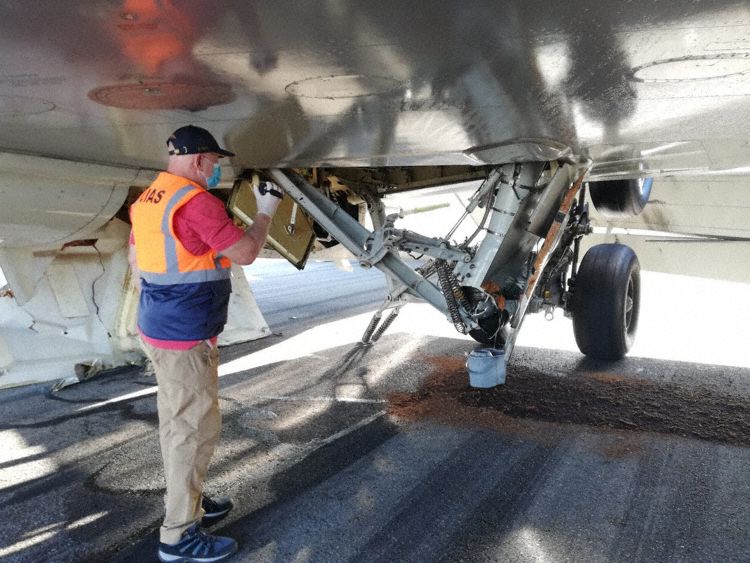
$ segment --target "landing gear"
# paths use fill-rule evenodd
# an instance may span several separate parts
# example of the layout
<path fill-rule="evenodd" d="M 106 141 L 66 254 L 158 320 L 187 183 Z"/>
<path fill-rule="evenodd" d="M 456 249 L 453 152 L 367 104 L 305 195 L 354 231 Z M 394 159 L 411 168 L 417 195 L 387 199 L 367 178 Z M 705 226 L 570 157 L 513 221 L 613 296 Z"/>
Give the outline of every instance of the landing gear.
<path fill-rule="evenodd" d="M 584 257 L 577 275 L 572 300 L 573 325 L 576 342 L 581 352 L 593 358 L 605 360 L 617 360 L 622 358 L 632 346 L 637 328 L 640 297 L 640 270 L 638 260 L 633 250 L 625 245 L 615 244 L 601 244 L 591 248 Z"/>
<path fill-rule="evenodd" d="M 466 204 L 464 213 L 444 237 L 430 237 L 395 226 L 398 214 L 386 215 L 381 199 L 388 192 L 392 171 L 365 170 L 355 173 L 344 169 L 338 172 L 347 176 L 349 185 L 330 174 L 324 178 L 317 173 L 304 176 L 292 171 L 271 170 L 266 173 L 276 182 L 326 230 L 357 258 L 363 268 L 377 267 L 389 278 L 389 293 L 361 339 L 366 345 L 377 340 L 391 323 L 401 306 L 413 298 L 425 301 L 444 314 L 460 334 L 468 334 L 482 344 L 503 349 L 505 361 L 510 357 L 525 315 L 543 311 L 549 319 L 557 306 L 574 318 L 575 337 L 582 352 L 595 358 L 620 359 L 631 347 L 637 324 L 640 287 L 638 262 L 632 249 L 619 245 L 600 245 L 590 250 L 577 271 L 580 239 L 591 231 L 584 182 L 590 163 L 553 160 L 507 164 L 470 170 L 441 168 L 431 171 L 437 176 L 412 182 L 409 178 L 424 171 L 404 171 L 406 184 L 414 188 L 485 178 Z M 590 182 L 594 203 L 602 208 L 630 213 L 641 210 L 650 193 L 650 180 Z M 319 183 L 327 179 L 337 181 L 368 204 L 375 228 L 371 231 L 329 198 L 330 194 L 308 182 L 308 177 Z M 477 220 L 474 231 L 462 242 L 452 240 L 459 226 L 471 215 Z M 403 252 L 426 262 L 416 270 L 402 258 Z M 386 309 L 394 310 L 386 320 L 383 314 Z"/>
<path fill-rule="evenodd" d="M 652 184 L 652 177 L 635 179 L 612 180 L 592 182 L 588 184 L 591 198 L 596 210 L 608 219 L 615 219 L 632 217 L 640 214 L 649 200 Z"/>

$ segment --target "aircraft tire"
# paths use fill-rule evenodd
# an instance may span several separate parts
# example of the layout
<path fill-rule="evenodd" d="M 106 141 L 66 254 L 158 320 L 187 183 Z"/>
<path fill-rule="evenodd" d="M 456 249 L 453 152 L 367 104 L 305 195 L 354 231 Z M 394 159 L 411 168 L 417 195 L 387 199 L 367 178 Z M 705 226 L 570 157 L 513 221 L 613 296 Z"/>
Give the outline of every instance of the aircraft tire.
<path fill-rule="evenodd" d="M 598 212 L 608 219 L 618 219 L 634 217 L 641 213 L 649 200 L 653 178 L 645 178 L 618 180 L 612 180 L 592 182 L 588 184 L 592 202 Z"/>
<path fill-rule="evenodd" d="M 629 351 L 634 340 L 638 322 L 640 298 L 640 268 L 636 254 L 630 247 L 619 244 L 601 244 L 590 248 L 584 257 L 576 277 L 572 307 L 574 335 L 580 351 L 589 357 L 605 360 L 619 360 Z"/>

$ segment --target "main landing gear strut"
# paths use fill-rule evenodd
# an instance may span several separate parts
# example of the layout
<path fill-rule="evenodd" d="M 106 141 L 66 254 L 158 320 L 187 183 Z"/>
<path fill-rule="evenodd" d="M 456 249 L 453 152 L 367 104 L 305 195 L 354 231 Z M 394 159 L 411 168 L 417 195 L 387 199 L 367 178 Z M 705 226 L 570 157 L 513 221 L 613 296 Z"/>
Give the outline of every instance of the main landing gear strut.
<path fill-rule="evenodd" d="M 403 305 L 410 299 L 424 300 L 443 313 L 459 332 L 471 335 L 476 340 L 504 350 L 506 361 L 510 357 L 526 313 L 545 311 L 548 317 L 557 306 L 573 317 L 576 339 L 583 353 L 597 358 L 614 359 L 623 356 L 631 345 L 637 323 L 640 290 L 637 259 L 631 249 L 621 245 L 599 245 L 588 252 L 577 270 L 580 239 L 591 231 L 583 181 L 589 167 L 571 163 L 558 161 L 502 165 L 488 170 L 484 180 L 469 201 L 459 222 L 442 238 L 431 238 L 395 226 L 398 215 L 386 215 L 376 191 L 359 188 L 358 193 L 367 201 L 375 229 L 368 230 L 297 173 L 275 169 L 267 174 L 368 269 L 375 266 L 386 274 L 390 291 L 361 338 L 364 343 L 376 342 L 395 319 Z M 477 230 L 463 242 L 457 244 L 450 239 L 464 219 L 477 210 L 483 214 Z M 415 270 L 400 257 L 399 252 L 417 252 L 429 259 Z M 601 185 L 592 185 L 600 199 L 614 196 L 602 195 Z M 638 190 L 629 190 L 627 198 Z"/>

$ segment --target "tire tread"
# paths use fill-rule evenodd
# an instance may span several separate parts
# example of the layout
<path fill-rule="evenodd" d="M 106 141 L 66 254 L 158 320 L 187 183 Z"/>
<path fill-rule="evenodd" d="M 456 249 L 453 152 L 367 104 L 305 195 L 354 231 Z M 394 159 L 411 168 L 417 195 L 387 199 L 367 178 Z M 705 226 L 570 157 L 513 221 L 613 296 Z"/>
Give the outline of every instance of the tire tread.
<path fill-rule="evenodd" d="M 608 360 L 619 360 L 629 351 L 637 324 L 639 297 L 639 265 L 635 253 L 628 246 L 617 244 L 600 244 L 591 248 L 585 255 L 577 276 L 573 301 L 573 323 L 575 339 L 581 352 L 593 358 Z M 628 281 L 634 275 L 635 288 L 633 317 L 629 332 L 624 331 L 624 314 L 623 310 Z"/>

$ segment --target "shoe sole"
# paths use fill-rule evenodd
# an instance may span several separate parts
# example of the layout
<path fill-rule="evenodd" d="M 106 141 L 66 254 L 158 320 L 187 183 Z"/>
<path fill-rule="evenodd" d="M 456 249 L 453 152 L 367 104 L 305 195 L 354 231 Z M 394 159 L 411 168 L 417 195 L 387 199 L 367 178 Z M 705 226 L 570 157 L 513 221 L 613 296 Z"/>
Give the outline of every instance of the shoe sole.
<path fill-rule="evenodd" d="M 230 500 L 227 507 L 223 510 L 212 512 L 204 512 L 203 518 L 209 519 L 213 519 L 220 518 L 224 516 L 230 512 L 234 507 L 234 503 Z"/>
<path fill-rule="evenodd" d="M 206 528 L 210 527 L 216 524 L 225 518 L 229 512 L 229 510 L 221 513 L 214 513 L 218 515 L 211 515 L 205 514 L 201 520 L 201 527 Z"/>
<path fill-rule="evenodd" d="M 234 507 L 233 503 L 232 505 L 225 510 L 217 512 L 209 513 L 205 513 L 202 518 L 201 523 L 201 527 L 207 528 L 214 525 L 223 519 Z"/>
<path fill-rule="evenodd" d="M 231 552 L 213 557 L 188 557 L 163 553 L 160 549 L 158 552 L 158 559 L 163 563 L 210 563 L 223 560 L 233 555 L 238 549 L 238 545 L 235 544 Z"/>
<path fill-rule="evenodd" d="M 203 517 L 206 518 L 214 518 L 228 514 L 230 512 L 231 508 L 218 512 L 210 513 L 205 513 Z"/>

